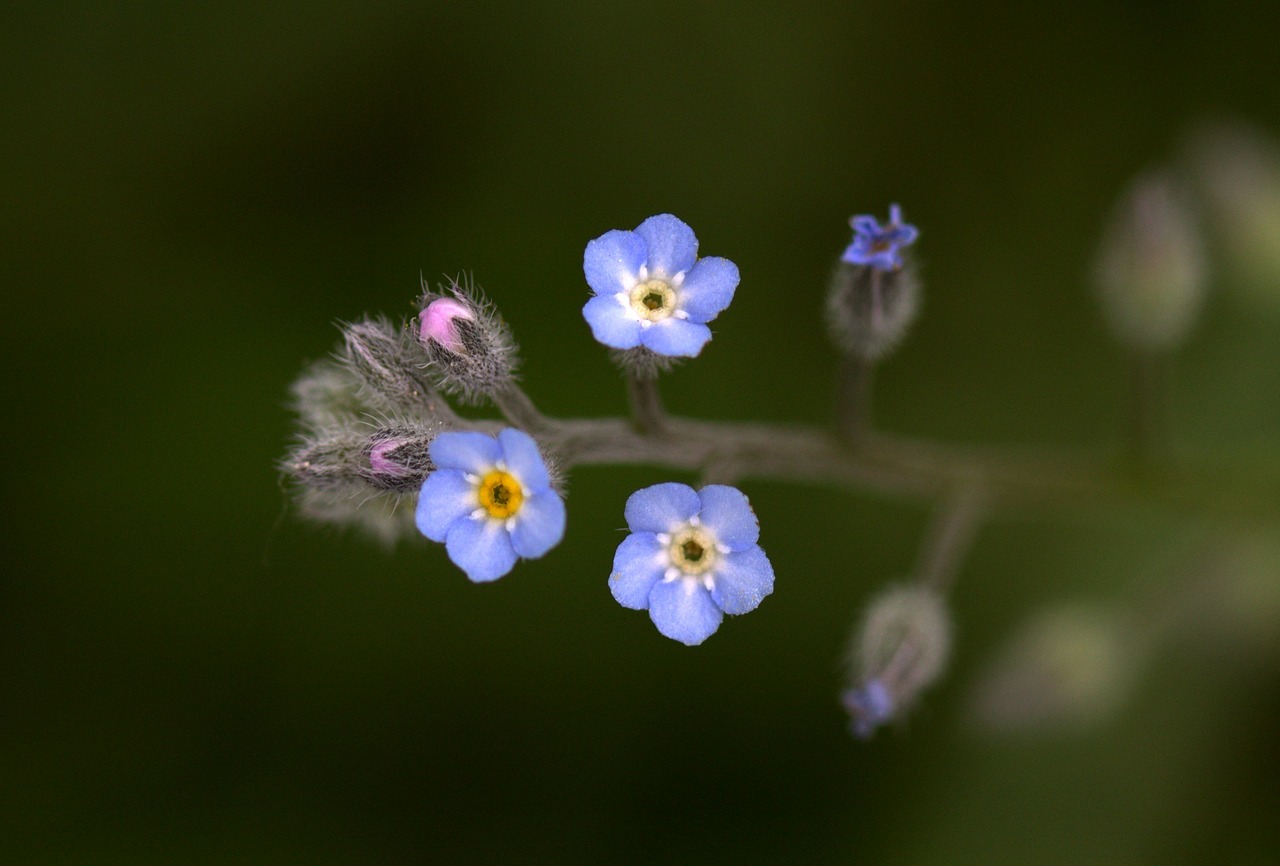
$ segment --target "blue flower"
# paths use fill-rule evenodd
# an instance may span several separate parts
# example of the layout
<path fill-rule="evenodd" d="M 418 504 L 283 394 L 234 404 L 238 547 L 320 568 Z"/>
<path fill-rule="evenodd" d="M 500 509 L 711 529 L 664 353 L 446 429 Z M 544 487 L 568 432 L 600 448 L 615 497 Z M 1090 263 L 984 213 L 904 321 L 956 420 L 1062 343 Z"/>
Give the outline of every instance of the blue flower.
<path fill-rule="evenodd" d="M 419 531 L 431 540 L 445 543 L 449 558 L 474 582 L 493 581 L 509 572 L 518 558 L 539 558 L 562 540 L 565 523 L 565 505 L 551 485 L 548 472 L 534 440 L 524 432 L 509 427 L 494 437 L 472 431 L 440 433 L 429 444 L 430 457 L 436 468 L 424 481 L 417 503 L 416 522 Z"/>
<path fill-rule="evenodd" d="M 712 336 L 707 324 L 730 304 L 740 276 L 736 264 L 720 257 L 697 258 L 698 242 L 690 226 L 668 213 L 647 218 L 635 231 L 612 230 L 589 242 L 584 253 L 584 274 L 594 294 L 582 310 L 596 340 L 617 350 L 644 347 L 660 355 L 694 357 Z"/>
<path fill-rule="evenodd" d="M 890 206 L 890 221 L 882 227 L 872 215 L 861 215 L 852 217 L 849 222 L 855 233 L 852 243 L 848 246 L 842 256 L 842 261 L 856 265 L 867 265 L 882 271 L 900 270 L 903 266 L 901 249 L 913 243 L 918 235 L 917 229 L 912 225 L 902 223 L 901 210 L 896 203 Z"/>
<path fill-rule="evenodd" d="M 698 645 L 717 630 L 724 614 L 741 614 L 754 610 L 773 589 L 773 569 L 758 543 L 759 525 L 745 495 L 734 487 L 713 484 L 696 491 L 682 483 L 662 483 L 632 493 L 625 506 L 625 515 L 631 532 L 616 550 L 609 586 L 616 600 L 626 608 L 647 610 L 661 634 L 689 645 Z"/>

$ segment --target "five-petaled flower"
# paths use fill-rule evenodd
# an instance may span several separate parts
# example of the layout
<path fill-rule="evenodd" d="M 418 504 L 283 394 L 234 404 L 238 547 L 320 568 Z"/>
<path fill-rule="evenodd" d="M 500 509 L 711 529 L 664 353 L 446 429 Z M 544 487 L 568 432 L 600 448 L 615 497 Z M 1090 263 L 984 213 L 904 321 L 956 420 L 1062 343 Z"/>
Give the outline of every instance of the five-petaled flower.
<path fill-rule="evenodd" d="M 518 558 L 539 558 L 562 540 L 565 524 L 565 505 L 551 485 L 548 471 L 534 440 L 524 432 L 509 427 L 494 437 L 474 431 L 446 432 L 435 436 L 428 449 L 436 468 L 424 481 L 417 503 L 416 522 L 419 531 L 431 540 L 445 543 L 449 558 L 474 582 L 493 581 L 509 572 Z"/>
<path fill-rule="evenodd" d="M 882 227 L 874 216 L 860 215 L 850 218 L 850 224 L 855 233 L 852 241 L 842 255 L 842 261 L 856 265 L 867 265 L 882 271 L 900 270 L 904 265 L 900 250 L 914 242 L 918 234 L 914 226 L 902 222 L 901 208 L 894 203 L 890 208 L 890 221 Z"/>
<path fill-rule="evenodd" d="M 609 584 L 615 599 L 626 608 L 647 610 L 661 634 L 689 645 L 698 645 L 718 629 L 724 614 L 741 614 L 754 610 L 773 589 L 774 570 L 758 544 L 759 525 L 744 493 L 730 486 L 709 485 L 698 491 L 681 483 L 662 483 L 632 493 L 625 506 L 625 515 L 631 532 L 617 549 Z"/>
<path fill-rule="evenodd" d="M 589 242 L 584 253 L 584 274 L 594 294 L 582 310 L 596 340 L 617 350 L 644 347 L 660 355 L 694 357 L 712 336 L 707 324 L 729 305 L 739 281 L 739 270 L 733 262 L 719 257 L 697 258 L 698 242 L 690 226 L 668 213 L 648 218 L 633 231 L 612 230 Z"/>

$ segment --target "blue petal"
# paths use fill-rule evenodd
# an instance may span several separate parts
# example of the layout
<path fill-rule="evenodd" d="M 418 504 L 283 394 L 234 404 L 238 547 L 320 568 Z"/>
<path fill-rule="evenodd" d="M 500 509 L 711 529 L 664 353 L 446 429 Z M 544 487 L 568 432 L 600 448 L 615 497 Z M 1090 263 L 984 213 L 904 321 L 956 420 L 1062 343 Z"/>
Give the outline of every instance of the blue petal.
<path fill-rule="evenodd" d="M 668 318 L 654 324 L 640 333 L 640 343 L 658 354 L 682 357 L 695 357 L 711 338 L 711 331 L 706 325 L 676 318 Z"/>
<path fill-rule="evenodd" d="M 592 297 L 583 308 L 583 315 L 590 326 L 595 339 L 602 344 L 619 349 L 627 349 L 634 348 L 640 344 L 642 331 L 639 319 L 628 303 L 624 305 L 614 295 L 606 296 Z"/>
<path fill-rule="evenodd" d="M 879 222 L 874 216 L 868 215 L 859 215 L 851 218 L 849 223 L 857 234 L 867 236 L 872 236 L 878 234 L 880 230 Z"/>
<path fill-rule="evenodd" d="M 698 492 L 702 505 L 700 513 L 701 522 L 714 533 L 718 542 L 733 550 L 741 550 L 756 544 L 759 536 L 758 521 L 745 495 L 736 488 L 724 485 L 707 485 Z"/>
<path fill-rule="evenodd" d="M 533 438 L 523 431 L 513 428 L 506 428 L 497 435 L 507 468 L 512 472 L 524 489 L 526 496 L 529 492 L 548 488 L 550 483 L 547 470 L 536 442 Z"/>
<path fill-rule="evenodd" d="M 740 277 L 738 268 L 732 261 L 719 257 L 708 257 L 698 260 L 686 276 L 680 288 L 680 308 L 689 313 L 689 320 L 698 323 L 704 323 L 713 319 L 730 304 Z"/>
<path fill-rule="evenodd" d="M 587 243 L 584 254 L 583 267 L 587 283 L 598 296 L 607 296 L 622 292 L 629 292 L 637 281 L 637 273 L 644 263 L 647 249 L 644 239 L 634 232 L 613 230 Z"/>
<path fill-rule="evenodd" d="M 873 679 L 859 688 L 848 690 L 842 695 L 842 701 L 851 718 L 851 727 L 855 735 L 862 739 L 868 739 L 874 732 L 876 728 L 892 719 L 894 712 L 893 698 L 881 680 Z"/>
<path fill-rule="evenodd" d="M 651 275 L 674 277 L 677 273 L 689 270 L 697 259 L 698 242 L 691 228 L 673 215 L 661 214 L 647 219 L 634 231 L 647 243 L 647 264 Z"/>
<path fill-rule="evenodd" d="M 765 597 L 773 592 L 774 572 L 768 559 L 757 545 L 742 550 L 725 554 L 717 564 L 711 596 L 717 605 L 727 614 L 743 614 L 755 609 Z"/>
<path fill-rule="evenodd" d="M 473 431 L 455 431 L 438 434 L 430 443 L 429 452 L 431 459 L 437 467 L 458 470 L 475 474 L 488 471 L 502 456 L 502 451 L 497 440 L 491 436 Z"/>
<path fill-rule="evenodd" d="M 672 532 L 699 512 L 702 503 L 694 489 L 682 483 L 665 482 L 635 491 L 628 499 L 623 513 L 632 532 Z"/>
<path fill-rule="evenodd" d="M 494 580 L 508 573 L 516 562 L 517 556 L 503 522 L 482 517 L 477 519 L 468 518 L 456 521 L 449 530 L 446 541 L 446 550 L 451 560 L 462 569 L 473 582 L 485 582 Z"/>
<path fill-rule="evenodd" d="M 636 532 L 626 537 L 617 549 L 609 582 L 610 589 L 615 599 L 624 607 L 640 610 L 649 608 L 649 596 L 653 587 L 663 575 L 668 563 L 664 548 L 653 532 Z"/>
<path fill-rule="evenodd" d="M 724 615 L 700 581 L 680 578 L 670 582 L 659 582 L 653 588 L 649 597 L 650 616 L 661 634 L 688 645 L 698 645 L 715 632 Z"/>
<path fill-rule="evenodd" d="M 513 549 L 519 556 L 527 558 L 539 558 L 558 544 L 564 535 L 566 516 L 564 503 L 552 489 L 544 488 L 526 496 L 510 530 Z"/>
<path fill-rule="evenodd" d="M 462 472 L 454 469 L 437 469 L 428 475 L 418 497 L 415 516 L 416 525 L 420 532 L 429 539 L 436 542 L 445 542 L 451 524 L 466 516 L 479 507 L 475 486 L 466 480 Z"/>

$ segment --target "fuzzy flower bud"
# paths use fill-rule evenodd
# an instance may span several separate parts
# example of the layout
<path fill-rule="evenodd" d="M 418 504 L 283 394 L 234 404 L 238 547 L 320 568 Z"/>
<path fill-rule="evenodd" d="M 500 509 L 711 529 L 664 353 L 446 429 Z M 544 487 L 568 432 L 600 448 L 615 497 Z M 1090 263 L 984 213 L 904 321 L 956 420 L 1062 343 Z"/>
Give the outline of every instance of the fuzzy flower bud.
<path fill-rule="evenodd" d="M 439 396 L 421 377 L 422 353 L 414 343 L 384 319 L 373 319 L 343 325 L 344 346 L 340 357 L 366 386 L 368 397 L 382 408 L 411 414 L 433 416 L 448 412 Z"/>
<path fill-rule="evenodd" d="M 292 405 L 303 427 L 309 429 L 325 429 L 339 426 L 369 410 L 360 397 L 361 381 L 349 368 L 332 360 L 327 359 L 311 364 L 291 386 Z"/>
<path fill-rule="evenodd" d="M 318 522 L 359 528 L 388 543 L 412 532 L 412 499 L 433 467 L 427 449 L 437 434 L 447 428 L 444 422 L 435 421 L 427 423 L 408 423 L 379 429 L 371 434 L 354 423 L 309 432 L 282 460 L 279 468 L 290 483 L 301 515 Z"/>
<path fill-rule="evenodd" d="M 429 455 L 429 445 L 439 430 L 428 428 L 403 426 L 381 429 L 366 442 L 367 456 L 365 465 L 361 468 L 360 475 L 370 484 L 381 489 L 402 493 L 418 492 L 425 478 L 434 468 Z"/>
<path fill-rule="evenodd" d="M 850 660 L 857 685 L 842 694 L 842 702 L 850 715 L 852 732 L 861 739 L 869 738 L 878 727 L 901 716 L 944 669 L 950 651 L 951 637 L 950 617 L 940 596 L 933 590 L 918 585 L 891 588 L 871 604 L 860 629 L 854 634 L 850 649 Z"/>
<path fill-rule="evenodd" d="M 1119 202 L 1109 229 L 1102 242 L 1096 280 L 1107 318 L 1116 337 L 1131 347 L 1146 350 L 1166 349 L 1182 341 L 1197 317 L 1205 290 L 1205 268 L 1201 239 L 1182 191 L 1166 173 L 1157 172 L 1139 178 Z"/>
<path fill-rule="evenodd" d="M 826 303 L 827 323 L 833 341 L 840 351 L 874 363 L 895 348 L 918 313 L 920 290 L 914 269 L 903 255 L 902 250 L 914 242 L 918 234 L 914 226 L 901 222 L 901 210 L 894 204 L 889 222 L 882 227 L 873 216 L 863 215 L 850 219 L 856 235 L 831 276 Z"/>
<path fill-rule="evenodd" d="M 420 300 L 421 311 L 418 317 L 417 339 L 427 358 L 427 372 L 439 388 L 469 403 L 477 403 L 502 391 L 512 382 L 517 365 L 516 348 L 508 327 L 494 309 L 482 297 L 476 287 L 455 281 L 440 294 L 425 293 Z"/>
<path fill-rule="evenodd" d="M 455 298 L 447 297 L 438 297 L 428 303 L 420 315 L 419 341 L 424 345 L 437 344 L 446 351 L 456 354 L 460 354 L 466 351 L 454 320 L 475 321 L 471 309 Z"/>

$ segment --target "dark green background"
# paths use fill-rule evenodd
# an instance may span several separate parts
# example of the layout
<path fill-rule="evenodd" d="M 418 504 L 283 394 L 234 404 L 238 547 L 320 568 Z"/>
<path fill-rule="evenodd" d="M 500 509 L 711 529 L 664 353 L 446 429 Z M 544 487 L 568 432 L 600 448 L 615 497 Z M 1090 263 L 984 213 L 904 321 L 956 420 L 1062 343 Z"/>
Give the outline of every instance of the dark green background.
<path fill-rule="evenodd" d="M 627 494 L 672 472 L 599 469 L 574 473 L 565 542 L 495 585 L 476 587 L 425 542 L 388 553 L 363 540 L 303 525 L 288 513 L 273 465 L 292 434 L 285 389 L 304 364 L 331 349 L 334 321 L 374 311 L 408 316 L 419 278 L 473 271 L 522 341 L 528 390 L 548 412 L 567 415 L 621 412 L 621 383 L 581 319 L 585 241 L 667 210 L 694 226 L 705 253 L 735 259 L 744 279 L 709 348 L 665 383 L 673 410 L 711 417 L 825 421 L 832 359 L 819 322 L 823 282 L 855 212 L 884 213 L 897 200 L 920 228 L 927 306 L 908 346 L 883 369 L 877 414 L 888 429 L 955 442 L 1116 447 L 1124 372 L 1085 285 L 1093 249 L 1116 195 L 1134 173 L 1171 155 L 1185 130 L 1207 117 L 1239 118 L 1280 131 L 1279 7 L 1271 3 L 1086 3 L 984 7 L 944 3 L 140 3 L 16 3 L 0 14 L 0 182 L 5 309 L 4 575 L 0 582 L 0 852 L 8 863 L 833 862 L 890 863 L 1256 863 L 1280 853 L 1280 680 L 1273 655 L 1251 664 L 1190 642 L 1164 652 L 1111 725 L 1077 736 L 1001 739 L 965 727 L 966 697 L 981 662 L 1024 617 L 1047 603 L 1133 597 L 1177 561 L 1186 526 L 1132 509 L 999 517 L 979 538 L 954 597 L 958 646 L 952 670 L 906 727 L 863 744 L 850 740 L 837 702 L 846 629 L 870 594 L 909 568 L 929 513 L 924 503 L 748 482 L 778 578 L 774 597 L 694 651 L 659 637 L 644 615 L 619 608 L 605 584 Z M 1279 323 L 1220 293 L 1180 360 L 1175 412 L 1184 448 L 1270 447 L 1280 426 Z"/>

